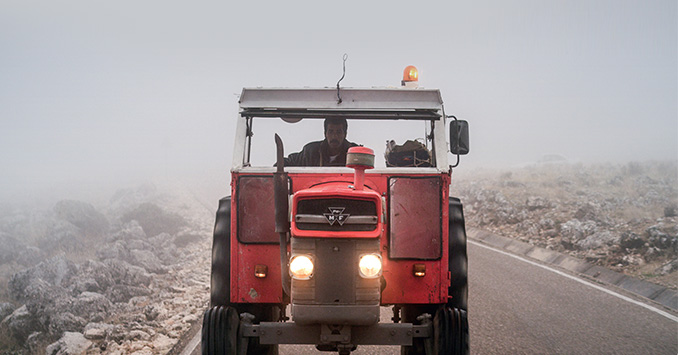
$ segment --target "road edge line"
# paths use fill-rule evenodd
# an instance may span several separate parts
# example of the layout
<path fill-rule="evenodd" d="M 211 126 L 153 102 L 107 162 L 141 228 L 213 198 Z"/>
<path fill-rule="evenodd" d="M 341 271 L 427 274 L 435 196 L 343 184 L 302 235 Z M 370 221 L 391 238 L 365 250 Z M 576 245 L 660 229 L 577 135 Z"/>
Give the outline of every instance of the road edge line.
<path fill-rule="evenodd" d="M 671 320 L 678 323 L 678 317 L 652 306 L 623 295 L 621 294 L 580 278 L 532 260 L 527 259 L 521 256 L 502 250 L 490 245 L 484 244 L 483 242 L 472 239 L 469 238 L 469 243 L 482 247 L 519 260 L 552 272 L 598 290 L 609 294 L 627 302 L 640 306 Z"/>

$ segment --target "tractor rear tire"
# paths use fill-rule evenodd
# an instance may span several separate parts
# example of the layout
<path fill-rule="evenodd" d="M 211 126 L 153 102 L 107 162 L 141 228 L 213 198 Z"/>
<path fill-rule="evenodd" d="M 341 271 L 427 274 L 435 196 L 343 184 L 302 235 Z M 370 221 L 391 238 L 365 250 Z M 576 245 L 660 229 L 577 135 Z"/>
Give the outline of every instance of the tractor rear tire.
<path fill-rule="evenodd" d="M 208 309 L 205 313 L 203 319 L 201 351 L 203 355 L 234 355 L 237 353 L 238 335 L 240 321 L 238 313 L 233 307 L 223 306 L 216 306 Z"/>
<path fill-rule="evenodd" d="M 468 277 L 467 240 L 463 210 L 463 206 L 461 202 L 458 198 L 450 197 L 449 202 L 449 222 L 448 269 L 451 275 L 451 282 L 448 290 L 449 300 L 446 305 L 451 308 L 456 308 L 467 311 L 468 287 Z"/>
<path fill-rule="evenodd" d="M 466 311 L 456 308 L 442 307 L 437 311 L 433 321 L 434 329 L 434 338 L 433 353 L 436 355 L 469 355 L 469 338 L 468 323 Z"/>
<path fill-rule="evenodd" d="M 216 216 L 213 238 L 212 253 L 210 296 L 210 307 L 221 306 L 230 306 L 230 251 L 231 247 L 230 243 L 231 219 L 231 196 L 222 198 L 219 202 L 219 207 Z"/>

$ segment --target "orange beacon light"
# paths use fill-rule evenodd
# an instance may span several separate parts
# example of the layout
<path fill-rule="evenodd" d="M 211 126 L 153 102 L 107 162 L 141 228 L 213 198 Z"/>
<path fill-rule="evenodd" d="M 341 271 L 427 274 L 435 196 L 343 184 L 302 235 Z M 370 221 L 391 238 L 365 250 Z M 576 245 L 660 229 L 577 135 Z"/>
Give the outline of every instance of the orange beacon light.
<path fill-rule="evenodd" d="M 402 86 L 409 87 L 417 87 L 418 85 L 418 71 L 416 67 L 411 65 L 408 65 L 404 70 L 403 75 L 403 79 L 401 83 Z"/>

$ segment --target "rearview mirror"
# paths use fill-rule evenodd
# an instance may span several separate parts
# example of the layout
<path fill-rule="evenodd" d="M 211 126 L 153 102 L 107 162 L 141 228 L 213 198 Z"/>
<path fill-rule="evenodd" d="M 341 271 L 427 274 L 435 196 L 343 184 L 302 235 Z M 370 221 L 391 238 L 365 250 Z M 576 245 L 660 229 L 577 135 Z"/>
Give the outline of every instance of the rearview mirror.
<path fill-rule="evenodd" d="M 450 150 L 452 154 L 460 155 L 464 155 L 469 153 L 469 133 L 468 122 L 463 120 L 456 120 L 456 119 L 450 122 Z"/>

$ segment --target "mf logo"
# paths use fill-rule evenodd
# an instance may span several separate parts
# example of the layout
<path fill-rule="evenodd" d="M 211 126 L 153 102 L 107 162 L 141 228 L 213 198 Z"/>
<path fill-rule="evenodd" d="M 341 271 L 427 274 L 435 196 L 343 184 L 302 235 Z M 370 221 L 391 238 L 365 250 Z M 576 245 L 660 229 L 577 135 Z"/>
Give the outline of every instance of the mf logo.
<path fill-rule="evenodd" d="M 326 218 L 330 225 L 332 225 L 336 222 L 340 223 L 339 224 L 339 225 L 343 225 L 346 220 L 350 215 L 351 214 L 345 214 L 342 212 L 346 209 L 343 207 L 328 207 L 329 212 L 331 213 L 324 213 L 325 218 Z"/>

